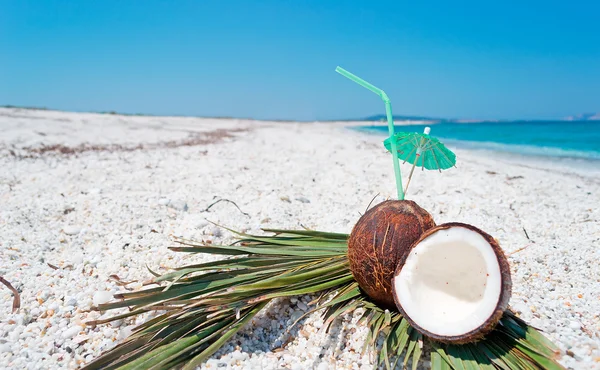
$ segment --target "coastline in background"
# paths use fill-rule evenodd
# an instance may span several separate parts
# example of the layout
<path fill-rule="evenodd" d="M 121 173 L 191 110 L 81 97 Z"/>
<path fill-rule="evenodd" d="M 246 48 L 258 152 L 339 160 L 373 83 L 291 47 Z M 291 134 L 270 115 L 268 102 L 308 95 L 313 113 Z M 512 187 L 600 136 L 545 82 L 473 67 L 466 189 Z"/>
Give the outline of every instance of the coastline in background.
<path fill-rule="evenodd" d="M 484 122 L 467 124 L 457 123 L 440 123 L 432 126 L 432 135 L 442 140 L 448 145 L 453 147 L 474 150 L 481 150 L 529 156 L 550 159 L 572 160 L 600 166 L 600 123 L 592 121 L 516 121 L 512 122 Z M 367 133 L 387 135 L 387 126 L 373 126 L 352 127 L 355 129 Z M 427 125 L 421 124 L 396 125 L 397 131 L 413 131 L 422 132 Z"/>

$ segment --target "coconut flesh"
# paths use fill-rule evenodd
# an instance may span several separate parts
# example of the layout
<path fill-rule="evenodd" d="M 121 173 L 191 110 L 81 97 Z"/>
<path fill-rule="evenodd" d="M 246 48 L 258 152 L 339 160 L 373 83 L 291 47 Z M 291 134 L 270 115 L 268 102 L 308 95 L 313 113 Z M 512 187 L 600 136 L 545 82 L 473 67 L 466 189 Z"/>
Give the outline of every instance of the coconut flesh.
<path fill-rule="evenodd" d="M 417 330 L 433 339 L 444 342 L 463 343 L 478 340 L 494 328 L 507 306 L 511 290 L 511 279 L 507 260 L 497 242 L 489 235 L 471 225 L 455 223 L 436 226 L 424 233 L 398 265 L 392 283 L 394 297 L 397 307 L 403 315 Z"/>

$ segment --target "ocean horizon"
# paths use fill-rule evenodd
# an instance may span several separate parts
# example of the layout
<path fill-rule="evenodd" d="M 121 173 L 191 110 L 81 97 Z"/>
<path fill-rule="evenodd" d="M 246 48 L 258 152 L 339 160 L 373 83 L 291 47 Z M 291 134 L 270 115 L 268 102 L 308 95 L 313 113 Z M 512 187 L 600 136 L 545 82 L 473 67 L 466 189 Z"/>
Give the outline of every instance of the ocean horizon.
<path fill-rule="evenodd" d="M 481 150 L 529 156 L 548 159 L 553 158 L 581 160 L 591 161 L 600 166 L 600 122 L 594 121 L 513 121 L 491 122 L 480 122 L 464 123 L 446 122 L 431 124 L 405 125 L 399 124 L 395 125 L 396 132 L 423 132 L 425 127 L 431 127 L 431 135 L 439 139 L 445 144 L 452 147 L 476 150 Z M 376 126 L 362 126 L 355 128 L 363 132 L 387 136 L 388 132 L 387 126 Z"/>

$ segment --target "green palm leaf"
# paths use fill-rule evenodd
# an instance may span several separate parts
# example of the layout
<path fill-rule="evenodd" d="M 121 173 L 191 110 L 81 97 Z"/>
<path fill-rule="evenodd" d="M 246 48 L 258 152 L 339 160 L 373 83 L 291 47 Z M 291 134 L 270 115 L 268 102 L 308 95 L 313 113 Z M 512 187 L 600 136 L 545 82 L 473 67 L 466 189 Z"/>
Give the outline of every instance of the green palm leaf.
<path fill-rule="evenodd" d="M 383 339 L 381 347 L 377 348 L 375 367 L 396 368 L 401 363 L 404 368 L 412 360 L 412 369 L 416 369 L 422 354 L 423 342 L 428 340 L 410 326 L 400 314 L 379 308 L 362 293 L 350 271 L 346 253 L 348 235 L 307 230 L 272 230 L 273 236 L 254 236 L 241 233 L 237 242 L 228 246 L 209 245 L 181 239 L 175 241 L 181 245 L 170 249 L 178 252 L 219 254 L 233 257 L 224 260 L 185 266 L 163 275 L 156 275 L 153 281 L 158 287 L 115 295 L 118 300 L 98 306 L 99 311 L 127 307 L 133 308 L 130 312 L 107 319 L 92 321 L 89 325 L 98 325 L 156 310 L 165 310 L 166 312 L 138 326 L 131 336 L 87 365 L 86 369 L 114 368 L 127 369 L 168 369 L 181 366 L 185 369 L 193 369 L 211 356 L 273 299 L 292 295 L 321 294 L 320 298 L 315 300 L 316 308 L 306 314 L 322 310 L 327 329 L 338 318 L 357 309 L 364 309 L 363 320 L 370 330 L 366 345 L 374 347 L 379 337 Z M 494 369 L 563 369 L 556 360 L 557 348 L 536 330 L 507 311 L 496 329 L 480 342 L 463 345 L 448 345 L 432 342 L 431 364 L 433 369 L 489 370 Z"/>

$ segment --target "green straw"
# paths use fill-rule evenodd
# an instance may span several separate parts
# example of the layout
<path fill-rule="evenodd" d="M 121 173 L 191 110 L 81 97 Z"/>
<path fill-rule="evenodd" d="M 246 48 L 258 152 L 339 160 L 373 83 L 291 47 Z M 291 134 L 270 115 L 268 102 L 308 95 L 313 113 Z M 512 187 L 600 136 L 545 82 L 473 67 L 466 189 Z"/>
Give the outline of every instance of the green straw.
<path fill-rule="evenodd" d="M 397 191 L 399 200 L 404 200 L 404 194 L 397 150 L 397 143 L 394 137 L 394 124 L 392 116 L 391 102 L 385 92 L 364 80 L 338 66 L 335 71 L 376 94 L 384 101 L 385 105 L 391 146 L 391 150 L 393 158 L 394 170 L 396 181 Z"/>

